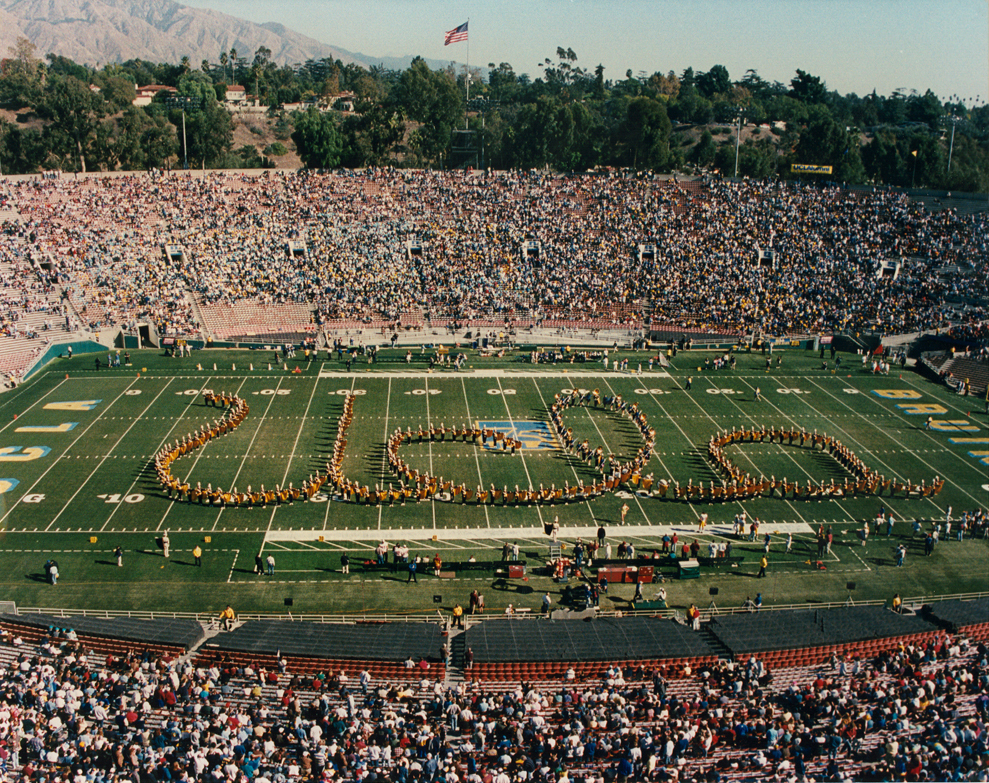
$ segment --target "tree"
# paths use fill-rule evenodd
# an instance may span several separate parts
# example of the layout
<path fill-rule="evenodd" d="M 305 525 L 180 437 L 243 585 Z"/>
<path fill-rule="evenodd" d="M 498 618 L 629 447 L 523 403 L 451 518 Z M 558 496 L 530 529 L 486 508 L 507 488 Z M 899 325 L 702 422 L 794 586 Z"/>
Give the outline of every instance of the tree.
<path fill-rule="evenodd" d="M 672 126 L 664 105 L 655 99 L 643 97 L 633 99 L 629 104 L 626 118 L 620 130 L 620 137 L 625 151 L 624 162 L 634 168 L 660 170 L 666 166 L 669 158 L 669 138 Z"/>
<path fill-rule="evenodd" d="M 729 92 L 731 88 L 731 82 L 728 70 L 722 65 L 715 65 L 708 72 L 700 74 L 697 78 L 697 86 L 698 90 L 702 96 L 709 99 L 718 94 L 724 94 Z"/>
<path fill-rule="evenodd" d="M 26 106 L 34 106 L 41 97 L 42 87 L 42 62 L 36 55 L 36 46 L 24 37 L 18 37 L 15 44 L 8 49 L 10 57 L 0 62 L 0 106 L 12 109 L 20 109 Z"/>
<path fill-rule="evenodd" d="M 791 93 L 795 99 L 806 104 L 812 104 L 823 103 L 826 98 L 826 87 L 820 78 L 809 74 L 797 68 L 795 78 L 791 80 Z"/>
<path fill-rule="evenodd" d="M 55 150 L 67 155 L 74 153 L 78 159 L 79 171 L 87 171 L 85 158 L 88 145 L 92 141 L 99 119 L 105 114 L 106 102 L 86 84 L 73 76 L 63 76 L 54 79 L 38 109 L 40 115 L 51 122 L 48 131 Z"/>
<path fill-rule="evenodd" d="M 336 119 L 331 113 L 322 113 L 311 107 L 304 113 L 297 115 L 295 121 L 295 130 L 292 135 L 292 139 L 303 162 L 309 169 L 332 169 L 339 165 L 343 149 L 342 138 L 337 125 Z"/>
<path fill-rule="evenodd" d="M 432 71 L 421 57 L 417 57 L 399 78 L 394 94 L 396 103 L 401 107 L 408 118 L 420 124 L 413 132 L 410 138 L 411 151 L 423 162 L 434 162 L 440 159 L 450 142 L 452 130 L 462 120 L 464 108 L 459 90 L 453 78 L 446 73 Z"/>
<path fill-rule="evenodd" d="M 692 151 L 692 158 L 699 166 L 706 167 L 710 166 L 714 161 L 717 150 L 717 146 L 709 129 L 705 128 L 698 142 Z"/>

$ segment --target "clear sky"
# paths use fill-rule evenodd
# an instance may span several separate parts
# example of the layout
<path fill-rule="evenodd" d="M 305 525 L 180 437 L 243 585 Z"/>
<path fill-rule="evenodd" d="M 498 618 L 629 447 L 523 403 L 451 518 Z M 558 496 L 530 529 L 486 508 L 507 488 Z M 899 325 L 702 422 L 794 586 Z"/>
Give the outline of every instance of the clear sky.
<path fill-rule="evenodd" d="M 475 66 L 506 62 L 535 79 L 546 56 L 554 59 L 557 46 L 575 50 L 579 65 L 589 70 L 603 63 L 607 79 L 622 79 L 626 73 L 682 72 L 688 66 L 699 72 L 721 63 L 737 81 L 752 67 L 766 80 L 788 83 L 798 67 L 824 80 L 830 90 L 865 95 L 874 89 L 885 96 L 897 89 L 933 90 L 941 99 L 953 96 L 985 102 L 989 96 L 989 0 L 483 0 L 184 0 L 187 5 L 210 8 L 257 22 L 275 21 L 330 45 L 376 57 L 413 55 L 464 62 L 468 56 L 468 43 L 443 46 L 443 33 L 470 19 L 469 60 Z"/>

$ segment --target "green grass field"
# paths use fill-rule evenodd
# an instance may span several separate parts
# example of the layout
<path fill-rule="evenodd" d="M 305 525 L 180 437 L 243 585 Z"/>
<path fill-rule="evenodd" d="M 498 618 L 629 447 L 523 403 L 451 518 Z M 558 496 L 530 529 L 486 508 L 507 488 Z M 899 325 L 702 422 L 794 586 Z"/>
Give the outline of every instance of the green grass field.
<path fill-rule="evenodd" d="M 284 612 L 288 597 L 297 613 L 428 612 L 450 607 L 478 586 L 492 611 L 512 602 L 537 608 L 543 591 L 559 592 L 548 578 L 531 575 L 527 582 L 420 575 L 418 585 L 407 586 L 405 574 L 362 575 L 358 566 L 380 540 L 408 542 L 413 552 L 449 560 L 497 559 L 506 540 L 517 541 L 529 561 L 542 560 L 548 551 L 542 525 L 558 514 L 564 540 L 590 536 L 603 524 L 615 545 L 622 537 L 649 552 L 668 530 L 701 542 L 723 539 L 741 508 L 774 535 L 768 579 L 754 580 L 761 544 L 735 543 L 746 561 L 737 569 L 667 586 L 673 606 L 710 602 L 709 587 L 719 587 L 718 603 L 732 607 L 761 589 L 767 604 L 846 599 L 848 582 L 856 582 L 856 600 L 989 590 L 988 541 L 944 542 L 926 559 L 919 538 L 910 542 L 913 519 L 928 521 L 986 506 L 989 436 L 982 401 L 953 395 L 909 370 L 875 378 L 847 355 L 840 371 L 822 370 L 816 353 L 792 350 L 767 373 L 763 356 L 740 354 L 736 370 L 699 370 L 708 352 L 679 353 L 668 372 L 606 373 L 601 363 L 537 365 L 471 356 L 464 370 L 428 372 L 424 361 L 402 362 L 403 348 L 374 365 L 356 364 L 349 373 L 336 361 L 269 366 L 270 352 L 204 351 L 182 360 L 134 351 L 132 366 L 96 373 L 91 355 L 56 361 L 30 382 L 0 397 L 1 563 L 3 596 L 23 607 L 213 612 L 230 602 L 241 612 Z M 710 435 L 733 427 L 802 427 L 833 435 L 886 477 L 917 482 L 941 475 L 948 482 L 938 498 L 862 497 L 820 500 L 759 498 L 740 503 L 689 503 L 619 491 L 579 504 L 506 507 L 441 501 L 369 506 L 326 499 L 258 508 L 213 508 L 167 499 L 150 464 L 155 452 L 220 415 L 203 401 L 203 389 L 233 391 L 250 402 L 250 415 L 237 430 L 174 462 L 173 474 L 196 485 L 268 487 L 300 482 L 326 464 L 347 393 L 357 394 L 343 467 L 345 475 L 371 486 L 389 483 L 384 446 L 388 433 L 422 424 L 482 422 L 519 433 L 526 446 L 516 456 L 462 442 L 408 444 L 401 449 L 407 463 L 466 486 L 561 486 L 595 478 L 590 467 L 560 450 L 545 425 L 552 396 L 570 388 L 595 389 L 638 402 L 657 432 L 656 452 L 646 472 L 685 483 L 718 479 L 705 457 Z M 818 482 L 849 475 L 829 454 L 759 442 L 730 447 L 737 463 L 748 472 Z M 573 408 L 564 414 L 575 435 L 620 456 L 634 454 L 642 439 L 629 420 L 601 410 Z M 883 505 L 896 517 L 892 540 L 875 535 L 862 547 L 855 533 Z M 814 534 L 820 524 L 833 525 L 837 541 L 825 571 L 813 571 L 807 561 L 817 555 Z M 274 553 L 277 573 L 262 578 L 252 574 L 256 552 Z M 625 609 L 633 587 L 613 586 L 601 607 Z M 44 583 L 43 562 L 56 557 L 63 577 L 55 588 Z M 911 543 L 905 568 L 893 568 L 892 549 L 902 539 Z M 339 574 L 339 557 L 346 549 L 355 563 L 350 576 Z M 166 562 L 156 541 L 168 529 L 173 551 Z M 191 551 L 197 543 L 205 549 L 203 568 L 193 567 Z M 793 553 L 783 553 L 786 531 L 794 533 Z M 711 516 L 704 534 L 696 532 L 701 513 Z M 118 569 L 112 551 L 122 546 L 125 565 Z M 648 355 L 629 354 L 633 370 Z M 620 508 L 630 506 L 622 528 Z"/>

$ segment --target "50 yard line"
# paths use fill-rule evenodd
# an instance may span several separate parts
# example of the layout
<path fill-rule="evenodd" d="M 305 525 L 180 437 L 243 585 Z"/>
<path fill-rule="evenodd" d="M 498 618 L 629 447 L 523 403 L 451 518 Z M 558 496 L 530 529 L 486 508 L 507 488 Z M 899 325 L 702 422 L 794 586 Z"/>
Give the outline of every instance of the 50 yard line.
<path fill-rule="evenodd" d="M 513 430 L 515 432 L 515 425 L 500 378 L 498 378 L 498 383 L 500 395 L 505 405 L 507 414 Z M 518 451 L 531 489 L 537 489 L 534 485 L 525 460 L 523 448 Z M 545 524 L 541 510 L 541 506 L 537 503 L 535 507 L 542 527 Z"/>

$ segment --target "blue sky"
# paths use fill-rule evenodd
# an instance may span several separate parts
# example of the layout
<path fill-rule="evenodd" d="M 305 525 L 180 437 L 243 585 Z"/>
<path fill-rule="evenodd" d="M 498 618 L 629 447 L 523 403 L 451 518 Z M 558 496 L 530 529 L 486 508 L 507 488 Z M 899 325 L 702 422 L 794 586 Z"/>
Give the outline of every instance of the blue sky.
<path fill-rule="evenodd" d="M 989 99 L 989 3 L 984 0 L 500 0 L 454 2 L 448 0 L 184 0 L 188 5 L 211 8 L 258 22 L 275 21 L 336 47 L 375 56 L 421 55 L 428 58 L 466 61 L 469 44 L 443 45 L 443 33 L 470 18 L 469 58 L 472 65 L 509 62 L 517 72 L 539 77 L 538 62 L 554 57 L 558 45 L 575 50 L 579 65 L 589 70 L 602 63 L 608 79 L 623 79 L 626 72 L 704 71 L 716 64 L 725 65 L 734 81 L 751 68 L 770 81 L 789 82 L 798 67 L 822 78 L 830 89 L 864 95 L 874 90 L 885 95 L 897 89 L 933 90 L 940 98 Z"/>

